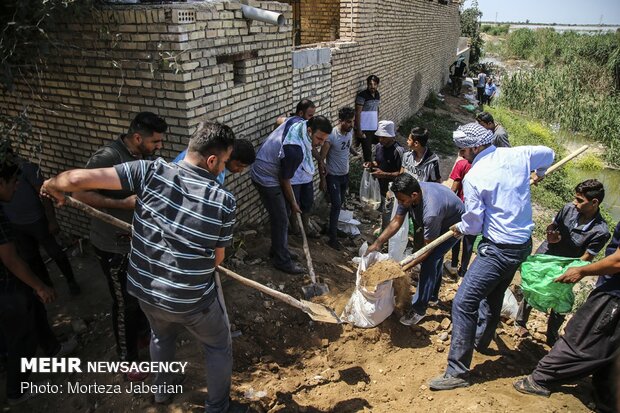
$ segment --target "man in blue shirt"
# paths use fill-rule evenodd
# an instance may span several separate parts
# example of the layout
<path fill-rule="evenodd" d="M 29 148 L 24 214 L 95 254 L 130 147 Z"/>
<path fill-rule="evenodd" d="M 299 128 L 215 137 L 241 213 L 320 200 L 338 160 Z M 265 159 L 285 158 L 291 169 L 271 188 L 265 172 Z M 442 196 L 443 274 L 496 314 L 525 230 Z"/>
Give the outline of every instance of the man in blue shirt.
<path fill-rule="evenodd" d="M 518 392 L 548 397 L 551 393 L 548 387 L 553 384 L 570 383 L 582 378 L 592 375 L 592 384 L 597 411 L 610 413 L 616 411 L 618 394 L 614 388 L 613 378 L 619 373 L 614 372 L 614 359 L 619 356 L 620 340 L 620 248 L 620 221 L 616 227 L 611 241 L 606 250 L 606 258 L 589 265 L 571 268 L 555 280 L 556 282 L 575 283 L 588 276 L 599 275 L 596 287 L 565 327 L 565 333 L 557 342 L 546 356 L 541 359 L 533 372 L 528 376 L 515 382 L 514 387 Z"/>
<path fill-rule="evenodd" d="M 320 147 L 332 131 L 332 126 L 328 119 L 322 116 L 317 116 L 307 121 L 297 117 L 290 118 L 271 133 L 258 151 L 256 158 L 251 170 L 251 178 L 269 215 L 271 230 L 271 247 L 270 254 L 274 268 L 292 274 L 300 274 L 306 272 L 301 266 L 292 262 L 292 257 L 288 247 L 288 219 L 289 211 L 294 214 L 302 212 L 292 186 L 292 179 L 296 177 L 310 177 L 314 176 L 313 149 Z"/>
<path fill-rule="evenodd" d="M 430 388 L 434 390 L 446 390 L 469 386 L 468 375 L 474 349 L 486 351 L 494 335 L 500 316 L 504 293 L 509 286 L 519 266 L 531 252 L 531 234 L 534 227 L 532 216 L 530 189 L 531 172 L 535 171 L 534 182 L 542 179 L 547 169 L 553 163 L 554 151 L 544 146 L 524 146 L 513 148 L 496 148 L 493 144 L 494 134 L 474 122 L 459 127 L 454 135 L 455 144 L 460 148 L 474 148 L 464 156 L 472 162 L 472 167 L 463 180 L 465 211 L 460 222 L 451 228 L 458 235 L 474 235 L 482 233 L 483 238 L 479 245 L 477 257 L 469 267 L 455 297 L 452 307 L 453 329 L 447 368 L 445 374 L 430 381 Z"/>
<path fill-rule="evenodd" d="M 234 174 L 243 172 L 244 170 L 254 162 L 256 156 L 254 148 L 251 142 L 246 139 L 236 139 L 234 143 L 233 150 L 224 170 L 216 177 L 216 181 L 221 185 L 224 185 L 225 178 L 228 173 Z M 187 150 L 185 148 L 173 161 L 173 163 L 178 163 L 186 158 Z"/>

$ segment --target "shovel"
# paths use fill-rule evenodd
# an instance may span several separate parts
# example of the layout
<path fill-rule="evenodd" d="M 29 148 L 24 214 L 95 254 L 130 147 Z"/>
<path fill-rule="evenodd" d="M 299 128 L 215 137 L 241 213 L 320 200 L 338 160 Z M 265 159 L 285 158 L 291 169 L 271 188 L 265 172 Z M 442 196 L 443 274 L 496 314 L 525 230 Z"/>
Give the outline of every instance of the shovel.
<path fill-rule="evenodd" d="M 219 265 L 216 270 L 245 285 L 258 290 L 272 297 L 299 309 L 309 315 L 312 320 L 322 322 L 339 324 L 342 322 L 332 309 L 324 305 L 303 300 L 297 300 L 291 296 L 265 286 L 255 281 L 246 278 Z M 131 233 L 133 228 L 130 224 L 98 210 L 67 195 L 64 203 L 71 207 L 78 209 L 91 216 Z"/>
<path fill-rule="evenodd" d="M 302 237 L 303 243 L 303 247 L 307 262 L 309 273 L 311 280 L 311 284 L 307 286 L 302 286 L 302 290 L 306 299 L 308 299 L 325 294 L 330 291 L 327 285 L 323 283 L 317 283 L 312 261 L 304 228 L 302 219 L 301 214 L 297 213 L 297 217 L 298 223 Z"/>
<path fill-rule="evenodd" d="M 453 230 L 450 230 L 445 233 L 411 255 L 404 258 L 400 263 L 404 271 L 414 266 L 414 261 L 427 252 L 432 250 L 442 243 L 454 236 Z M 545 175 L 548 175 L 558 169 L 571 160 L 587 150 L 590 146 L 584 145 L 553 165 L 549 167 Z M 530 184 L 534 183 L 533 179 L 530 179 Z"/>

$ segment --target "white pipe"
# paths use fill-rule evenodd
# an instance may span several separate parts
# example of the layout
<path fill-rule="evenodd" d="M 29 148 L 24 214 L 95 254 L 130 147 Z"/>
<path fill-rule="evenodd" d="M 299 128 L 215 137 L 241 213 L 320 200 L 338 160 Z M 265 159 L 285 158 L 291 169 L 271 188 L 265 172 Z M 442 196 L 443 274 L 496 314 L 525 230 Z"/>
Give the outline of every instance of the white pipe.
<path fill-rule="evenodd" d="M 253 7 L 245 5 L 242 5 L 242 9 L 243 17 L 247 19 L 251 19 L 275 25 L 281 26 L 285 26 L 285 17 L 280 13 L 275 12 Z"/>

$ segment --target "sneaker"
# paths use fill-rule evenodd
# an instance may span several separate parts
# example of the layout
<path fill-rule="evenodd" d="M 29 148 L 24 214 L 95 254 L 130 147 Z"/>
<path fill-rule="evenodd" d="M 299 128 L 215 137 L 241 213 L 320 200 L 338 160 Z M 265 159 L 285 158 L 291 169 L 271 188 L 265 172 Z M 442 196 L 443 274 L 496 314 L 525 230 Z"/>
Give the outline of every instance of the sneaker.
<path fill-rule="evenodd" d="M 68 285 L 70 294 L 74 296 L 78 295 L 81 293 L 81 289 L 80 287 L 75 280 L 70 280 L 72 281 L 68 281 Z"/>
<path fill-rule="evenodd" d="M 139 382 L 143 381 L 148 377 L 149 373 L 143 372 L 128 372 L 127 374 L 126 372 L 126 377 L 127 381 L 134 382 Z"/>
<path fill-rule="evenodd" d="M 288 266 L 284 266 L 274 265 L 274 269 L 275 268 L 286 273 L 295 275 L 298 274 L 302 274 L 306 273 L 306 271 L 303 267 L 296 263 L 292 263 Z"/>
<path fill-rule="evenodd" d="M 457 275 L 458 271 L 458 266 L 452 266 L 452 265 L 451 261 L 447 260 L 445 260 L 443 266 L 445 270 L 450 276 L 454 277 Z"/>
<path fill-rule="evenodd" d="M 329 246 L 337 251 L 341 251 L 342 247 L 342 245 L 337 239 L 335 240 L 329 240 L 327 244 Z"/>
<path fill-rule="evenodd" d="M 467 380 L 449 375 L 445 374 L 429 381 L 429 388 L 432 390 L 450 390 L 463 387 L 469 387 L 471 384 Z"/>
<path fill-rule="evenodd" d="M 410 309 L 399 319 L 400 323 L 407 326 L 416 325 L 425 317 L 425 315 L 421 315 L 417 313 L 412 309 Z"/>
<path fill-rule="evenodd" d="M 181 384 L 185 381 L 186 375 L 178 373 L 172 375 L 171 378 L 159 384 L 170 385 L 176 386 Z M 171 402 L 174 394 L 162 393 L 154 393 L 154 402 L 158 404 L 167 404 Z"/>
<path fill-rule="evenodd" d="M 513 383 L 514 388 L 521 393 L 541 396 L 545 397 L 549 397 L 551 392 L 547 389 L 539 385 L 534 381 L 530 375 Z"/>
<path fill-rule="evenodd" d="M 66 341 L 60 344 L 60 348 L 59 349 L 53 356 L 54 357 L 60 358 L 65 357 L 73 353 L 75 350 L 77 346 L 77 341 L 73 338 L 71 339 Z"/>

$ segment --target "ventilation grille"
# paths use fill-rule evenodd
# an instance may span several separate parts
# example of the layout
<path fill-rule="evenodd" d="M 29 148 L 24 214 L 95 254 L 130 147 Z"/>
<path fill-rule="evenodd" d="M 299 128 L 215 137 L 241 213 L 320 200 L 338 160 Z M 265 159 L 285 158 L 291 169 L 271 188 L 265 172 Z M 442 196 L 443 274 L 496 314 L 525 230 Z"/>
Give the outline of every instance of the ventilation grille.
<path fill-rule="evenodd" d="M 172 22 L 178 24 L 186 24 L 195 23 L 196 21 L 195 11 L 191 10 L 175 10 L 172 14 Z"/>

